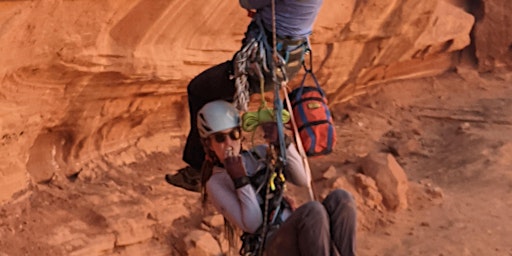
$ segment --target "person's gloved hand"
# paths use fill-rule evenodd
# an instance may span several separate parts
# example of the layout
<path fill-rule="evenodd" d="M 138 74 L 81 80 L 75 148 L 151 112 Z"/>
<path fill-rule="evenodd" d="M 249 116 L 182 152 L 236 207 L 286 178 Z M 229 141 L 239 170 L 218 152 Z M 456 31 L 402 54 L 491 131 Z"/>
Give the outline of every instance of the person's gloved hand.
<path fill-rule="evenodd" d="M 278 136 L 277 123 L 275 122 L 266 122 L 261 124 L 262 129 L 264 133 L 264 138 L 268 143 L 273 144 L 278 144 Z"/>
<path fill-rule="evenodd" d="M 246 176 L 247 175 L 242 161 L 242 157 L 239 155 L 235 156 L 231 155 L 233 156 L 228 156 L 224 161 L 224 165 L 228 173 L 233 180 L 235 180 Z"/>
<path fill-rule="evenodd" d="M 275 122 L 267 122 L 260 124 L 264 133 L 264 139 L 269 143 L 273 145 L 278 146 L 279 144 L 279 139 L 278 134 L 277 123 Z M 285 133 L 285 144 L 287 148 L 288 146 L 291 142 L 290 138 Z"/>

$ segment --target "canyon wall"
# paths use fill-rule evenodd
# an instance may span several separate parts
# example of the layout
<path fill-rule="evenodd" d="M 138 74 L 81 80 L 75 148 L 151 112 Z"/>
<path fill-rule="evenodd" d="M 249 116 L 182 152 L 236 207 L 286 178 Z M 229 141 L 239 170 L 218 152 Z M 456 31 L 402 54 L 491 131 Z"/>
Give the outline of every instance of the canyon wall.
<path fill-rule="evenodd" d="M 109 166 L 134 163 L 155 152 L 165 152 L 181 147 L 188 128 L 186 86 L 189 80 L 206 68 L 229 59 L 238 48 L 249 19 L 236 1 L 114 0 L 92 1 L 35 0 L 31 1 L 0 1 L 0 202 L 5 202 L 30 189 L 31 184 L 46 182 L 56 175 L 72 177 L 100 163 Z M 316 73 L 332 104 L 342 103 L 366 92 L 369 87 L 393 80 L 435 75 L 457 67 L 463 49 L 476 58 L 475 67 L 483 73 L 512 67 L 512 36 L 510 32 L 512 4 L 505 0 L 466 1 L 460 0 L 365 0 L 324 0 L 324 5 L 315 25 L 311 39 Z"/>

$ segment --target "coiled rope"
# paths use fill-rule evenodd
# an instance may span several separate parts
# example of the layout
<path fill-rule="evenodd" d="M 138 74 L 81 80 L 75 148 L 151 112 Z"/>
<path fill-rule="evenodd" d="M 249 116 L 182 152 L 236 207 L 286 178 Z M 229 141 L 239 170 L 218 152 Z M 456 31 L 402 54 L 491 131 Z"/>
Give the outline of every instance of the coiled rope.
<path fill-rule="evenodd" d="M 275 111 L 267 106 L 265 101 L 263 100 L 262 104 L 257 111 L 249 112 L 245 112 L 242 116 L 242 129 L 247 132 L 254 132 L 259 125 L 263 123 L 270 122 L 275 122 L 276 118 Z M 290 114 L 287 110 L 283 110 L 281 116 L 283 123 L 288 123 L 290 120 Z"/>

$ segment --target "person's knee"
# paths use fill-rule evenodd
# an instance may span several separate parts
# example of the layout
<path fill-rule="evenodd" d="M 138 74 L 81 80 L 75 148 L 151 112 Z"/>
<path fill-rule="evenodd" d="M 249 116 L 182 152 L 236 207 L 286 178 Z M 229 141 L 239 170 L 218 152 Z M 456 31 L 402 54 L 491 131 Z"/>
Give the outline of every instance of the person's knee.
<path fill-rule="evenodd" d="M 323 203 L 327 208 L 335 207 L 339 207 L 343 205 L 349 205 L 354 206 L 354 198 L 351 193 L 347 191 L 342 189 L 337 189 L 328 194 Z"/>
<path fill-rule="evenodd" d="M 326 210 L 324 206 L 319 202 L 315 201 L 312 201 L 305 204 L 301 207 L 298 209 L 302 208 L 304 208 L 300 210 L 303 212 L 303 217 L 310 219 L 314 219 L 317 221 L 321 222 L 325 220 L 328 220 L 328 215 Z"/>
<path fill-rule="evenodd" d="M 320 203 L 316 201 L 313 201 L 309 202 L 304 205 L 308 210 L 310 212 L 313 214 L 318 213 L 324 211 L 323 209 L 323 205 Z"/>
<path fill-rule="evenodd" d="M 231 65 L 229 61 L 226 61 L 205 70 L 193 78 L 189 83 L 187 87 L 187 91 L 189 98 L 193 97 L 205 100 L 210 101 L 214 99 L 227 97 L 228 95 L 231 96 L 234 92 L 234 80 L 230 79 L 229 75 L 230 73 Z"/>
<path fill-rule="evenodd" d="M 334 201 L 340 203 L 349 203 L 354 202 L 354 198 L 351 193 L 348 192 L 348 191 L 341 189 L 337 189 L 333 191 L 332 191 L 325 200 L 330 201 Z"/>
<path fill-rule="evenodd" d="M 218 65 L 210 67 L 194 77 L 189 83 L 187 87 L 187 91 L 188 95 L 195 95 L 193 96 L 199 95 L 204 92 L 209 90 L 211 86 L 218 82 L 217 76 L 221 76 L 222 72 L 220 68 L 223 64 L 218 64 Z"/>

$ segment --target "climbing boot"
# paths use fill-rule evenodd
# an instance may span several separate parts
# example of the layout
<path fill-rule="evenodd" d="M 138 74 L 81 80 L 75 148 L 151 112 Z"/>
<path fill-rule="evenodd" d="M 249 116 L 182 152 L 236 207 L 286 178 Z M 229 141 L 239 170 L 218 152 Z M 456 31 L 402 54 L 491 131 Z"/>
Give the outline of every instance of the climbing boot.
<path fill-rule="evenodd" d="M 186 167 L 179 169 L 177 173 L 172 175 L 168 174 L 165 175 L 165 179 L 168 183 L 177 187 L 180 187 L 190 191 L 196 192 L 200 192 L 201 184 L 200 185 L 201 176 L 200 171 L 193 168 L 187 165 Z"/>

